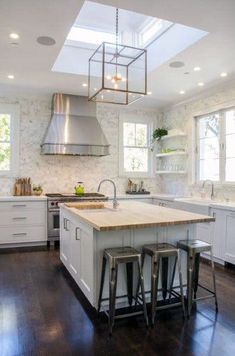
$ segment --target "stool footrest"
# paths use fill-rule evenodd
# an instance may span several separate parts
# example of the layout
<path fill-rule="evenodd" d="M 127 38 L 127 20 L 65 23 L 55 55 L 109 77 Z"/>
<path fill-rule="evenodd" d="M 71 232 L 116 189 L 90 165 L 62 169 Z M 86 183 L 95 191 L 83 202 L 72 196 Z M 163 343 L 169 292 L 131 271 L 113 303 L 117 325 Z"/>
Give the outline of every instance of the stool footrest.
<path fill-rule="evenodd" d="M 215 298 L 215 294 L 211 295 L 208 295 L 196 298 L 193 299 L 193 302 L 200 301 L 198 300 L 203 300 L 211 298 Z"/>
<path fill-rule="evenodd" d="M 175 302 L 177 303 L 165 304 L 167 305 L 158 306 L 157 305 L 156 310 L 160 310 L 167 309 L 175 307 L 182 306 L 182 303 L 180 302 Z"/>
<path fill-rule="evenodd" d="M 143 315 L 145 313 L 142 311 L 138 311 L 134 312 L 125 313 L 118 315 L 114 316 L 114 319 L 120 319 L 128 317 L 131 317 L 139 315 Z M 104 311 L 105 315 L 109 318 L 109 313 L 106 311 Z"/>
<path fill-rule="evenodd" d="M 214 295 L 215 293 L 206 287 L 198 283 L 198 286 L 203 289 Z"/>

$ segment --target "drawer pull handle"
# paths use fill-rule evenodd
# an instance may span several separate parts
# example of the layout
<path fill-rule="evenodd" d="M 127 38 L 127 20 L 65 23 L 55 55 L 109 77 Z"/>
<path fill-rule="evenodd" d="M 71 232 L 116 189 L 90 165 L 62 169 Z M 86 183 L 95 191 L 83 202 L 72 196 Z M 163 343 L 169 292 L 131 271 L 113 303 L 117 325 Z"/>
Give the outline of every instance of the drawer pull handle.
<path fill-rule="evenodd" d="M 80 240 L 80 237 L 78 237 L 78 231 L 80 231 L 80 228 L 78 227 L 76 227 L 75 235 L 75 239 L 78 240 Z"/>
<path fill-rule="evenodd" d="M 26 207 L 26 204 L 13 204 L 15 205 L 11 205 L 14 207 Z"/>
<path fill-rule="evenodd" d="M 69 220 L 66 218 L 64 218 L 63 222 L 64 220 L 64 229 L 65 231 L 69 231 L 68 224 Z"/>
<path fill-rule="evenodd" d="M 26 217 L 14 217 L 11 219 L 16 220 L 24 220 L 28 218 Z"/>
<path fill-rule="evenodd" d="M 28 234 L 26 233 L 14 233 L 11 235 L 16 236 L 25 236 Z"/>

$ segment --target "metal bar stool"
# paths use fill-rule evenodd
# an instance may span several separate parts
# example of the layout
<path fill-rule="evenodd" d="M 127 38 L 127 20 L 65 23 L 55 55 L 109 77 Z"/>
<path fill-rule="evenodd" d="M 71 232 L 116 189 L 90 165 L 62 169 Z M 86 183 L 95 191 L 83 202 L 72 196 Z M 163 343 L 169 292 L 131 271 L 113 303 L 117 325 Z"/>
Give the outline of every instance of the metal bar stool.
<path fill-rule="evenodd" d="M 183 314 L 185 317 L 185 310 L 183 288 L 180 257 L 179 249 L 174 246 L 170 244 L 164 243 L 156 243 L 158 244 L 143 245 L 142 268 L 143 267 L 146 254 L 151 257 L 151 321 L 153 326 L 155 320 L 156 310 L 171 308 L 179 305 L 182 306 Z M 169 297 L 168 304 L 161 306 L 157 306 L 157 295 L 159 290 L 158 287 L 159 274 L 160 260 L 162 261 L 162 266 L 163 268 L 166 261 L 171 256 L 175 257 L 169 291 L 164 280 L 162 282 L 163 286 L 161 290 L 164 291 L 163 299 L 166 300 L 167 292 L 169 293 Z M 179 282 L 180 294 L 175 291 L 177 287 L 173 287 L 176 267 L 177 266 L 179 277 Z M 171 303 L 171 297 L 172 295 L 181 299 L 181 302 Z M 136 300 L 140 299 L 139 294 L 139 282 L 137 286 L 136 296 Z"/>
<path fill-rule="evenodd" d="M 218 306 L 216 290 L 216 286 L 214 265 L 212 249 L 212 245 L 200 240 L 181 240 L 177 242 L 177 247 L 187 252 L 187 290 L 188 312 L 188 317 L 190 316 L 193 302 L 196 301 L 203 300 L 209 298 L 215 298 L 215 302 L 216 312 L 218 311 Z M 214 290 L 212 291 L 206 287 L 198 283 L 199 275 L 200 253 L 210 251 L 211 260 L 211 264 L 213 281 L 213 286 Z M 196 297 L 198 286 L 210 293 L 211 294 L 198 298 Z"/>
<path fill-rule="evenodd" d="M 98 305 L 98 313 L 101 307 L 101 303 L 106 300 L 109 300 L 109 312 L 105 314 L 109 317 L 109 331 L 111 335 L 114 324 L 115 319 L 127 317 L 142 314 L 144 314 L 145 322 L 148 327 L 148 319 L 145 298 L 143 275 L 142 270 L 141 257 L 141 253 L 135 249 L 131 247 L 122 247 L 118 248 L 104 249 L 102 268 L 100 291 Z M 117 298 L 122 298 L 127 296 L 130 307 L 132 305 L 133 297 L 133 262 L 137 262 L 138 267 L 138 271 L 141 288 L 142 298 L 143 311 L 138 311 L 132 312 L 115 316 L 115 302 Z M 121 296 L 116 297 L 116 292 L 118 272 L 118 265 L 122 263 L 126 263 L 127 283 L 127 295 Z M 102 298 L 105 275 L 106 265 L 107 260 L 109 264 L 109 298 Z"/>

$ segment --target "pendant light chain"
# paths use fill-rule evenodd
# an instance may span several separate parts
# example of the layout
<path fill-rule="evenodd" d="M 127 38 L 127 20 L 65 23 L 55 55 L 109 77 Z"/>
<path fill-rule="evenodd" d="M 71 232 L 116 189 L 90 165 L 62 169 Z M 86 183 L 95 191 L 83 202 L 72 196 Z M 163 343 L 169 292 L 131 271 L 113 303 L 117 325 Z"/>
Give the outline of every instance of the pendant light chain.
<path fill-rule="evenodd" d="M 119 23 L 118 24 L 119 20 L 119 10 L 120 9 L 116 8 L 116 68 L 115 73 L 116 71 L 116 78 L 117 76 L 117 69 L 118 53 L 118 35 L 119 25 L 118 27 Z"/>
<path fill-rule="evenodd" d="M 119 25 L 119 10 L 120 9 L 116 8 L 116 48 L 118 45 L 118 39 Z"/>

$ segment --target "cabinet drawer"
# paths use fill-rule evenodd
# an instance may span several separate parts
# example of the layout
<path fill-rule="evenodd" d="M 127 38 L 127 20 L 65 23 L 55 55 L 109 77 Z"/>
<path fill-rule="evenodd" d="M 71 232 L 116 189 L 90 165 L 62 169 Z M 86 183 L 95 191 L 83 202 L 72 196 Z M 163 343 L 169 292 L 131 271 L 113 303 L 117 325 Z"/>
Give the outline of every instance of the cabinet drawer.
<path fill-rule="evenodd" d="M 30 210 L 24 209 L 17 209 L 15 210 L 13 209 L 9 211 L 1 211 L 0 214 L 0 226 L 9 226 L 7 225 L 13 226 L 34 225 L 44 225 L 45 227 L 46 221 L 46 214 L 45 209 L 34 209 Z"/>
<path fill-rule="evenodd" d="M 1 202 L 0 205 L 0 211 L 20 211 L 27 210 L 42 209 L 46 209 L 46 202 L 44 201 L 13 201 L 9 202 Z"/>
<path fill-rule="evenodd" d="M 42 241 L 47 241 L 46 230 L 44 226 L 32 227 L 28 227 L 30 226 L 26 227 L 1 227 L 0 230 L 0 244 L 15 243 L 31 242 Z"/>

